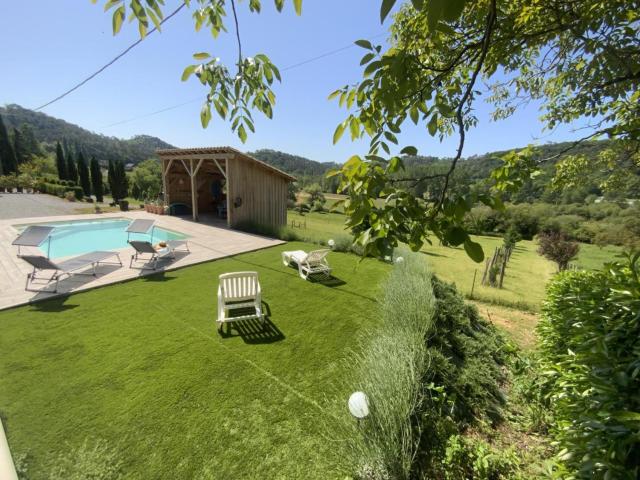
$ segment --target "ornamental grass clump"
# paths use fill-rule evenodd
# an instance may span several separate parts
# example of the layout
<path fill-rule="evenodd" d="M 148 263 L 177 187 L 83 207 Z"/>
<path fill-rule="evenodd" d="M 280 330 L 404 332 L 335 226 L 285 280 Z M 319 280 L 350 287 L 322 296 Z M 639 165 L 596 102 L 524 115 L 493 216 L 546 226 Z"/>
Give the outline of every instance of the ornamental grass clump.
<path fill-rule="evenodd" d="M 559 273 L 550 283 L 538 332 L 544 381 L 543 386 L 553 418 L 551 430 L 559 448 L 560 473 L 564 478 L 637 479 L 640 473 L 640 329 L 640 266 L 640 253 L 628 257 L 627 262 L 610 264 L 605 270 L 592 272 L 584 271 Z"/>
<path fill-rule="evenodd" d="M 491 421 L 499 420 L 504 399 L 499 386 L 503 380 L 504 342 L 491 325 L 480 317 L 473 306 L 466 305 L 453 286 L 442 283 L 430 273 L 425 257 L 417 253 L 402 252 L 403 262 L 396 261 L 392 271 L 382 287 L 383 295 L 379 307 L 380 325 L 363 339 L 361 349 L 348 359 L 347 368 L 354 373 L 347 384 L 341 386 L 344 393 L 360 389 L 369 397 L 370 415 L 358 423 L 346 413 L 338 418 L 342 423 L 338 430 L 344 438 L 339 452 L 348 469 L 359 479 L 441 478 L 447 439 L 481 420 Z"/>

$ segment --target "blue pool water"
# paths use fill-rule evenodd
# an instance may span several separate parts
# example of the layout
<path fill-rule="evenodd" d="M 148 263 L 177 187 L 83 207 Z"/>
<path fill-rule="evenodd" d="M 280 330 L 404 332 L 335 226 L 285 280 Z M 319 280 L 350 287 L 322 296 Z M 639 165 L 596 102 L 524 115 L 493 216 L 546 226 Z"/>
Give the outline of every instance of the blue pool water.
<path fill-rule="evenodd" d="M 79 255 L 85 253 L 98 250 L 116 250 L 128 247 L 126 229 L 131 220 L 123 219 L 107 219 L 91 221 L 75 221 L 63 223 L 48 223 L 41 224 L 55 227 L 51 235 L 50 258 L 56 258 Z M 175 240 L 188 238 L 183 234 L 155 226 L 148 234 L 130 234 L 128 239 L 152 241 L 154 244 L 163 240 Z M 39 248 L 45 256 L 47 253 L 48 243 L 46 240 Z"/>

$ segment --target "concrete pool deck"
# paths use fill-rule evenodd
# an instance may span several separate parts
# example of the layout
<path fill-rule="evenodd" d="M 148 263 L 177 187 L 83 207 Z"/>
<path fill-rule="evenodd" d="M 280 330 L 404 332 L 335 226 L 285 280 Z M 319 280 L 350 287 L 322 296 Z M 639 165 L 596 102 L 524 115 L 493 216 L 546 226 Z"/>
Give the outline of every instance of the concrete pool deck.
<path fill-rule="evenodd" d="M 184 218 L 151 214 L 143 211 L 133 211 L 99 214 L 73 215 L 4 219 L 0 221 L 0 310 L 16 306 L 103 286 L 203 262 L 282 244 L 281 241 L 237 231 L 228 228 L 222 223 L 212 222 L 197 223 Z M 124 266 L 110 265 L 99 265 L 97 277 L 86 275 L 77 275 L 62 279 L 59 283 L 57 294 L 40 292 L 25 291 L 26 275 L 32 271 L 31 267 L 17 256 L 17 248 L 11 244 L 18 234 L 15 225 L 72 221 L 107 219 L 107 218 L 146 219 L 154 219 L 157 226 L 182 233 L 188 236 L 190 253 L 176 251 L 176 259 L 159 262 L 157 271 L 129 268 L 129 260 L 134 252 L 131 247 L 117 250 Z M 22 247 L 21 254 L 42 254 L 39 250 Z M 211 279 L 213 296 L 215 288 L 215 281 Z M 48 276 L 51 272 L 42 272 Z M 38 285 L 33 288 L 42 288 Z"/>

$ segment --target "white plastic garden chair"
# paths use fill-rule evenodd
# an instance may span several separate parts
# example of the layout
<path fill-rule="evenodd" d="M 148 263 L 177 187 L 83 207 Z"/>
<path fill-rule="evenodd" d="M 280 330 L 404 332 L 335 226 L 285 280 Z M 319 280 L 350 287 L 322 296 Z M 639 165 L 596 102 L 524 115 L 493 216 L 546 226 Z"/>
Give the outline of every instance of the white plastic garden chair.
<path fill-rule="evenodd" d="M 288 251 L 282 252 L 282 260 L 284 265 L 288 266 L 292 263 L 297 264 L 300 277 L 306 280 L 311 275 L 318 274 L 322 274 L 328 277 L 331 275 L 331 268 L 329 265 L 326 257 L 330 251 L 329 249 L 321 249 L 307 253 L 301 250 L 293 251 Z"/>
<path fill-rule="evenodd" d="M 265 319 L 262 313 L 261 300 L 261 290 L 257 272 L 234 272 L 219 275 L 218 300 L 218 315 L 217 322 L 218 332 L 222 331 L 223 324 L 228 323 L 252 319 L 259 319 L 264 326 Z M 232 316 L 229 315 L 230 311 L 236 309 L 251 309 L 252 307 L 253 312 L 244 315 Z"/>

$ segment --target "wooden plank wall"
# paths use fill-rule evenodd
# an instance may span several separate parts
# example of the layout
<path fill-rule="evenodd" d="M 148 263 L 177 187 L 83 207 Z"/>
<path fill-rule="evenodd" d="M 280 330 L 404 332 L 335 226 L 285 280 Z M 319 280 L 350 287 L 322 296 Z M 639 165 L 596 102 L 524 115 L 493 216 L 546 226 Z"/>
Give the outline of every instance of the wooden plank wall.
<path fill-rule="evenodd" d="M 246 221 L 272 226 L 284 226 L 286 222 L 288 181 L 284 178 L 255 163 L 236 156 L 228 161 L 228 186 L 227 193 L 229 198 L 230 218 L 231 228 Z M 238 196 L 242 199 L 241 207 L 235 207 L 234 202 Z"/>

